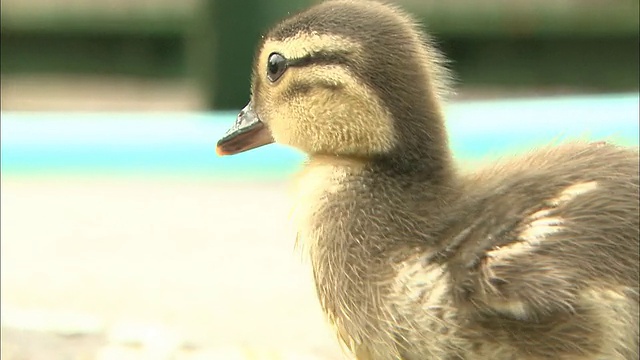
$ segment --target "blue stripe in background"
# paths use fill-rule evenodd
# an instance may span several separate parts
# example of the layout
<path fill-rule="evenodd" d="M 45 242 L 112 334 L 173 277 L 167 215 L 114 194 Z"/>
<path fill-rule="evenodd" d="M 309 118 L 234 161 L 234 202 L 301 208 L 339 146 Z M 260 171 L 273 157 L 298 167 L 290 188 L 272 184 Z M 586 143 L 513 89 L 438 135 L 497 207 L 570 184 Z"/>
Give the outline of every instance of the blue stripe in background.
<path fill-rule="evenodd" d="M 295 170 L 304 157 L 294 150 L 278 145 L 271 145 L 231 157 L 218 157 L 215 153 L 215 143 L 234 121 L 235 113 L 52 113 L 2 112 L 1 131 L 2 174 L 111 173 L 140 174 L 191 174 L 213 176 L 232 176 L 255 175 L 281 177 Z M 451 145 L 456 157 L 463 160 L 470 160 L 514 153 L 556 140 L 577 138 L 595 140 L 606 139 L 620 144 L 637 146 L 639 142 L 639 94 L 635 93 L 601 96 L 568 97 L 451 103 L 446 107 L 447 123 Z"/>

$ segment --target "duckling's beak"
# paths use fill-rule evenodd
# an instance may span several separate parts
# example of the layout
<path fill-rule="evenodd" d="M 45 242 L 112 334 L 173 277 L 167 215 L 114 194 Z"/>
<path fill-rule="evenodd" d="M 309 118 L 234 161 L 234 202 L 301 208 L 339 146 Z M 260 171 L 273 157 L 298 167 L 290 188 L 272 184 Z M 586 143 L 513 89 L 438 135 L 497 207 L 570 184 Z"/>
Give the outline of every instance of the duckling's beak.
<path fill-rule="evenodd" d="M 259 118 L 253 109 L 251 101 L 247 106 L 240 111 L 234 124 L 217 143 L 216 153 L 221 156 L 237 154 L 249 150 L 275 142 L 270 132 L 263 122 Z"/>

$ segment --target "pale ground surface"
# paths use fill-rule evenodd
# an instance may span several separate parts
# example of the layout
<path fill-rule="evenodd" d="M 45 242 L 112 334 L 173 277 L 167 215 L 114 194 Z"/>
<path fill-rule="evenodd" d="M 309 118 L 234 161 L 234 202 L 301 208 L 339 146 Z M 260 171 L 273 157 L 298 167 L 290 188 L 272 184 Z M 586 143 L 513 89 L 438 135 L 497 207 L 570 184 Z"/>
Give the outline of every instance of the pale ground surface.
<path fill-rule="evenodd" d="M 16 360 L 119 359 L 341 359 L 340 350 L 320 311 L 313 289 L 308 265 L 293 248 L 294 241 L 288 216 L 290 203 L 284 183 L 227 184 L 208 180 L 98 179 L 24 179 L 4 177 L 2 181 L 1 214 L 2 358 Z"/>

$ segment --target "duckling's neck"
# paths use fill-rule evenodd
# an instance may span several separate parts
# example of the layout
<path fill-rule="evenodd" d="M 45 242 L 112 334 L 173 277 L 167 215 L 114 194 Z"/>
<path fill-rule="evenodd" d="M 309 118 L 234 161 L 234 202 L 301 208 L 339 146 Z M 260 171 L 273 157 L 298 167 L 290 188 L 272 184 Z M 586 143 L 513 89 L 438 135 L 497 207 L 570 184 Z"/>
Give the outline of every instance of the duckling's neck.
<path fill-rule="evenodd" d="M 425 231 L 435 224 L 421 224 L 423 218 L 431 212 L 436 214 L 456 197 L 456 188 L 453 173 L 446 165 L 426 167 L 418 166 L 419 170 L 410 170 L 397 166 L 393 158 L 364 159 L 321 155 L 315 155 L 310 157 L 297 182 L 296 207 L 295 213 L 299 232 L 298 240 L 309 249 L 316 267 L 335 261 L 337 257 L 349 256 L 363 263 L 368 259 L 374 261 L 371 252 L 387 252 L 399 246 L 421 246 L 429 243 L 429 239 L 424 238 Z M 396 234 L 404 234 L 402 243 L 398 243 Z M 416 244 L 410 244 L 408 239 L 414 239 Z"/>
<path fill-rule="evenodd" d="M 372 330 L 362 328 L 376 323 L 374 319 L 380 307 L 373 305 L 382 290 L 378 287 L 389 279 L 394 261 L 400 262 L 411 255 L 435 248 L 435 238 L 429 238 L 438 231 L 439 221 L 428 222 L 424 219 L 436 218 L 455 196 L 453 184 L 443 184 L 440 179 L 435 182 L 421 172 L 415 173 L 399 172 L 380 160 L 367 160 L 329 156 L 311 156 L 299 178 L 295 213 L 298 230 L 298 243 L 310 257 L 318 294 L 323 307 L 332 321 L 346 329 L 347 333 L 355 334 Z M 354 304 L 362 308 L 357 313 L 352 311 Z"/>
<path fill-rule="evenodd" d="M 431 97 L 420 103 L 413 103 L 413 110 L 396 108 L 393 113 L 397 136 L 396 145 L 389 152 L 368 157 L 311 154 L 298 184 L 297 204 L 300 234 L 299 240 L 309 246 L 313 257 L 319 254 L 326 257 L 316 263 L 331 262 L 347 253 L 361 258 L 361 263 L 368 259 L 377 261 L 370 256 L 371 252 L 385 253 L 401 245 L 406 247 L 410 238 L 420 247 L 431 241 L 423 235 L 435 224 L 422 224 L 423 220 L 441 212 L 441 208 L 454 202 L 459 192 L 458 181 L 448 145 L 448 140 L 440 107 L 435 98 Z M 402 243 L 398 245 L 398 234 L 404 234 Z M 412 228 L 406 228 L 401 224 L 408 224 Z"/>
<path fill-rule="evenodd" d="M 395 147 L 387 153 L 379 156 L 376 160 L 379 170 L 385 172 L 394 171 L 396 176 L 417 176 L 423 181 L 427 180 L 433 184 L 450 182 L 455 173 L 447 135 L 444 119 L 439 101 L 433 97 L 428 97 L 420 102 L 416 101 L 405 104 L 406 109 L 398 108 L 393 113 L 397 138 Z"/>

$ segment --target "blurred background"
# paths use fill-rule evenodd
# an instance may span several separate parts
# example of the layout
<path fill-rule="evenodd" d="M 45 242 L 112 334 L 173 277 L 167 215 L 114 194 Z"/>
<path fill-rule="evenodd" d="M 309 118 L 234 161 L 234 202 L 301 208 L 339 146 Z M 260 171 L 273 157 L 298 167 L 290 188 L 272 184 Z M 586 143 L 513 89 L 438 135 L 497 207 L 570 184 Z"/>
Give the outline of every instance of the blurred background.
<path fill-rule="evenodd" d="M 293 249 L 294 234 L 287 219 L 289 213 L 288 178 L 298 168 L 302 155 L 275 145 L 230 158 L 216 158 L 215 143 L 247 101 L 253 52 L 261 34 L 280 18 L 313 4 L 313 0 L 3 0 L 1 17 L 2 195 L 1 229 L 2 323 L 2 358 L 15 359 L 341 359 L 340 351 L 317 306 L 308 266 Z M 446 108 L 454 153 L 463 162 L 512 153 L 561 136 L 605 137 L 626 145 L 638 145 L 639 0 L 391 0 L 415 15 L 438 40 L 456 76 L 456 94 Z"/>
<path fill-rule="evenodd" d="M 279 18 L 308 6 L 313 0 L 244 0 L 230 1 L 196 0 L 173 1 L 163 0 L 5 0 L 2 4 L 2 110 L 175 110 L 236 109 L 246 102 L 250 70 L 254 48 L 261 34 Z M 537 0 L 533 1 L 475 0 L 395 0 L 398 4 L 415 14 L 438 39 L 459 80 L 458 89 L 461 97 L 489 97 L 535 94 L 588 93 L 638 91 L 638 0 Z"/>

